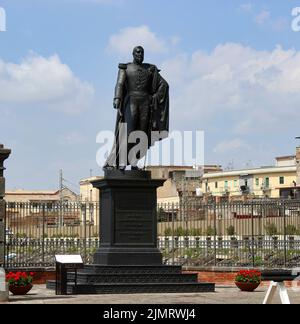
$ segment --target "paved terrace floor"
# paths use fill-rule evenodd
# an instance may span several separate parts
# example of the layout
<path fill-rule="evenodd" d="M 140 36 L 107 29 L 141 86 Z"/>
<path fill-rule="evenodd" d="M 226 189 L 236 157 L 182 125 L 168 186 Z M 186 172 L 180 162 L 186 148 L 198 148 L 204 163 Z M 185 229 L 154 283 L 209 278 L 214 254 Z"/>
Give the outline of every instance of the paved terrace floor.
<path fill-rule="evenodd" d="M 181 304 L 189 304 L 193 305 L 202 304 L 262 304 L 267 291 L 267 287 L 261 287 L 252 293 L 241 292 L 235 287 L 216 287 L 216 293 L 210 293 L 176 294 L 158 294 L 104 295 L 67 296 L 56 296 L 54 291 L 47 290 L 45 285 L 35 285 L 30 293 L 24 296 L 16 296 L 10 295 L 10 300 L 7 304 L 113 304 L 151 304 L 155 305 L 164 304 L 176 305 Z M 300 304 L 300 290 L 296 291 L 289 289 L 289 294 L 292 304 Z M 273 302 L 278 305 L 281 301 L 277 295 Z"/>

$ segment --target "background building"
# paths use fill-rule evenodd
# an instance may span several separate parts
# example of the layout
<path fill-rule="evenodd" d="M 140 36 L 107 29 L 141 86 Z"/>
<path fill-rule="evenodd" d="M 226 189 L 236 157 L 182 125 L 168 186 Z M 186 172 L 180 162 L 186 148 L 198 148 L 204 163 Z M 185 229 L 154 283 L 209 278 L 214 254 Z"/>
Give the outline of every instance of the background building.
<path fill-rule="evenodd" d="M 198 196 L 202 196 L 202 178 L 205 173 L 210 173 L 221 172 L 222 170 L 221 166 L 217 165 L 208 165 L 201 168 L 197 168 L 190 166 L 151 166 L 147 167 L 147 170 L 151 171 L 153 178 L 166 179 L 166 181 L 163 186 L 164 187 L 159 188 L 157 193 L 158 197 L 158 204 L 169 204 L 185 202 L 189 201 Z"/>
<path fill-rule="evenodd" d="M 80 200 L 83 202 L 99 202 L 99 190 L 96 188 L 94 188 L 91 182 L 97 180 L 103 179 L 103 177 L 89 177 L 91 178 L 83 179 L 80 182 Z"/>
<path fill-rule="evenodd" d="M 214 197 L 227 199 L 235 199 L 243 197 L 260 198 L 297 198 L 299 191 L 297 185 L 297 160 L 296 156 L 277 157 L 275 166 L 272 166 L 256 168 L 205 174 L 203 178 L 202 188 L 203 192 L 206 197 Z"/>
<path fill-rule="evenodd" d="M 82 220 L 80 208 L 79 210 L 78 205 L 80 198 L 78 195 L 68 188 L 63 188 L 62 190 L 46 191 L 32 191 L 22 190 L 6 191 L 7 210 L 7 221 L 10 227 L 14 227 L 31 226 L 33 229 L 34 225 L 38 227 L 43 225 L 47 226 L 70 225 L 72 226 L 79 225 Z"/>
<path fill-rule="evenodd" d="M 44 191 L 32 191 L 24 190 L 20 189 L 12 191 L 6 191 L 6 201 L 9 203 L 53 203 L 62 201 L 67 202 L 76 202 L 80 200 L 79 196 L 71 190 L 67 188 L 63 188 L 62 190 Z"/>

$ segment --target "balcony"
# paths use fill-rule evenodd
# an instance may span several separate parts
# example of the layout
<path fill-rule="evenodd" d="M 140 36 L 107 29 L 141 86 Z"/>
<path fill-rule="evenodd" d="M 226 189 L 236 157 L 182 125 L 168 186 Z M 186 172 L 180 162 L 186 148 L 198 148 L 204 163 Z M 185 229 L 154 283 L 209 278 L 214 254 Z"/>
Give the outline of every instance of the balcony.
<path fill-rule="evenodd" d="M 247 186 L 242 186 L 241 185 L 240 190 L 243 195 L 250 194 L 250 188 Z"/>

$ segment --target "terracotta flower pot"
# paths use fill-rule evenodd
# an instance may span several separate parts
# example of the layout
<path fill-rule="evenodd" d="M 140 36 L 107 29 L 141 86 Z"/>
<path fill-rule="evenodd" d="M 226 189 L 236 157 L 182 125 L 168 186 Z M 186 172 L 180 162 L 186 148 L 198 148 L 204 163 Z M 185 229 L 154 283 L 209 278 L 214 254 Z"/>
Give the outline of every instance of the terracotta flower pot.
<path fill-rule="evenodd" d="M 9 287 L 9 291 L 14 295 L 24 295 L 28 293 L 32 288 L 34 286 L 31 284 L 26 285 L 28 286 L 18 286 L 10 285 Z"/>
<path fill-rule="evenodd" d="M 249 283 L 239 282 L 235 282 L 236 286 L 242 291 L 247 292 L 252 292 L 260 286 L 260 283 Z"/>

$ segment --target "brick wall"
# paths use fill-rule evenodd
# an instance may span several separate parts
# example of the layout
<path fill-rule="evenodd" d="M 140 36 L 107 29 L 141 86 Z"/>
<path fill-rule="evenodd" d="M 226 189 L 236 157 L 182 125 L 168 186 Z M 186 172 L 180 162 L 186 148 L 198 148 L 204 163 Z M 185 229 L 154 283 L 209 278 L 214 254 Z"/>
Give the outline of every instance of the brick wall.
<path fill-rule="evenodd" d="M 185 270 L 184 273 L 197 273 L 199 282 L 203 282 L 214 283 L 218 286 L 235 286 L 235 277 L 238 271 L 205 271 Z M 297 284 L 292 282 L 285 282 L 286 287 L 296 287 L 294 286 L 300 287 L 300 283 L 298 280 Z M 269 287 L 270 282 L 266 281 L 263 281 L 261 285 L 261 286 L 265 287 Z"/>
<path fill-rule="evenodd" d="M 36 272 L 36 276 L 35 274 L 33 281 L 33 284 L 47 284 L 45 283 L 49 280 L 55 280 L 55 273 L 54 271 L 52 272 Z"/>

